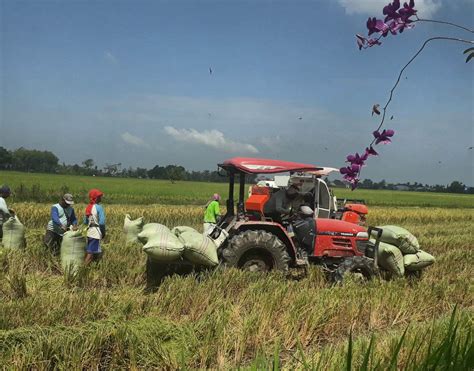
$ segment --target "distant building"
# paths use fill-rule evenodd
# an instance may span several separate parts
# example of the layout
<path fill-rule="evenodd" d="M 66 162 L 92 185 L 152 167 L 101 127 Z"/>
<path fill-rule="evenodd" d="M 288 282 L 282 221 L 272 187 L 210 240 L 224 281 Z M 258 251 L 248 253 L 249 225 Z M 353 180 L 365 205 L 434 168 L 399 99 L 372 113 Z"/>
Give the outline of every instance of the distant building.
<path fill-rule="evenodd" d="M 410 187 L 408 185 L 404 184 L 397 184 L 393 186 L 393 189 L 399 191 L 409 191 L 410 189 Z"/>

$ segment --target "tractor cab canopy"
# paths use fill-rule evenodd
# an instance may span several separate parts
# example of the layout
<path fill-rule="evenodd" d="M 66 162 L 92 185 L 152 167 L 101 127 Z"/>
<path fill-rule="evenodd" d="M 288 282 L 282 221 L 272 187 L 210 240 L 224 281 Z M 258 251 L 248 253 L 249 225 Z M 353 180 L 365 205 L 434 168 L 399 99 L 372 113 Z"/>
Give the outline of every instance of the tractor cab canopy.
<path fill-rule="evenodd" d="M 313 165 L 279 160 L 252 158 L 236 157 L 224 161 L 223 163 L 218 165 L 220 167 L 229 172 L 235 173 L 256 174 L 266 174 L 290 172 L 308 172 L 312 171 L 316 172 L 324 169 Z"/>
<path fill-rule="evenodd" d="M 234 215 L 234 189 L 235 175 L 238 174 L 240 186 L 239 191 L 239 197 L 237 205 L 238 213 L 239 215 L 243 215 L 245 211 L 244 204 L 245 180 L 246 174 L 265 174 L 284 173 L 288 172 L 292 173 L 299 172 L 316 172 L 324 169 L 314 165 L 301 163 L 268 159 L 237 157 L 229 159 L 218 165 L 218 167 L 226 171 L 229 178 L 229 197 L 226 204 L 227 208 L 227 213 L 226 218 Z"/>

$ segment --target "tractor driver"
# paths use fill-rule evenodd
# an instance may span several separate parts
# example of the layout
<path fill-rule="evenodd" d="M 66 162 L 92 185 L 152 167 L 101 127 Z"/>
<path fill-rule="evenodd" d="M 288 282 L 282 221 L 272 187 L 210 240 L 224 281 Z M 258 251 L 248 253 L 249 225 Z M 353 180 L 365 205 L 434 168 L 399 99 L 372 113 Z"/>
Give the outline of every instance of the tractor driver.
<path fill-rule="evenodd" d="M 278 223 L 282 223 L 283 216 L 287 216 L 291 213 L 292 207 L 292 203 L 299 195 L 299 188 L 297 184 L 293 184 L 286 189 L 281 189 L 273 194 L 264 206 L 264 215 L 271 218 Z"/>

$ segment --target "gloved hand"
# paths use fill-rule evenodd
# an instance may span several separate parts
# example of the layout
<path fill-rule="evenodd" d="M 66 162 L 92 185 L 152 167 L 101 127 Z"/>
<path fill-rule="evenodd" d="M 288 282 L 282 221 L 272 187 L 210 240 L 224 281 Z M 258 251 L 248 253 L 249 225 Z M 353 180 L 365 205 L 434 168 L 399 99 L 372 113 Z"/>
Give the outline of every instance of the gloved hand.
<path fill-rule="evenodd" d="M 105 225 L 100 225 L 99 227 L 102 237 L 100 238 L 104 239 L 106 235 L 106 230 Z"/>

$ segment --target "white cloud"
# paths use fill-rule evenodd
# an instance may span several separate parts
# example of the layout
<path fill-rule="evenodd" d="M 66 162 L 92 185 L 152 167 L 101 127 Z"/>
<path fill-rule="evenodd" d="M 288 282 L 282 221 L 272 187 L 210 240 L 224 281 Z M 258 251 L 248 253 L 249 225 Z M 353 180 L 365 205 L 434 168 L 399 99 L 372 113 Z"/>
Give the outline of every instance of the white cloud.
<path fill-rule="evenodd" d="M 273 137 L 263 137 L 259 138 L 259 142 L 263 145 L 270 148 L 274 148 L 281 144 L 281 139 L 280 135 L 277 135 Z"/>
<path fill-rule="evenodd" d="M 116 65 L 119 63 L 119 62 L 116 56 L 115 56 L 109 51 L 105 51 L 104 54 L 105 59 L 110 63 Z"/>
<path fill-rule="evenodd" d="M 205 130 L 201 132 L 194 129 L 177 129 L 171 126 L 166 126 L 164 129 L 166 133 L 178 141 L 201 144 L 213 148 L 226 152 L 239 153 L 251 153 L 255 154 L 260 152 L 255 146 L 230 140 L 224 137 L 223 133 L 217 130 Z"/>
<path fill-rule="evenodd" d="M 150 146 L 141 138 L 133 135 L 128 132 L 126 132 L 121 134 L 121 137 L 124 142 L 131 145 L 135 146 L 148 148 Z"/>
<path fill-rule="evenodd" d="M 344 7 L 347 14 L 354 14 L 356 13 L 367 14 L 375 17 L 382 18 L 382 8 L 390 2 L 390 0 L 338 0 L 339 4 Z M 418 11 L 419 18 L 429 18 L 442 6 L 442 0 L 416 0 L 415 7 Z M 402 7 L 404 0 L 400 0 Z"/>

